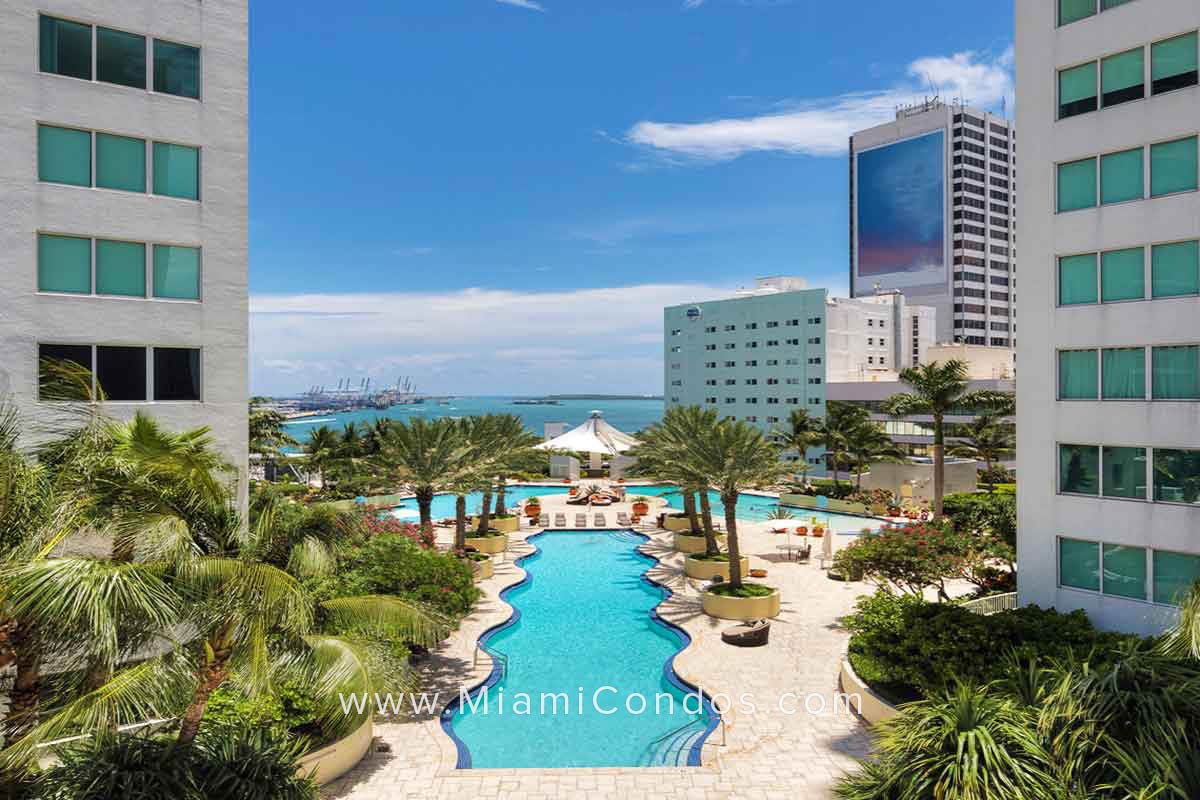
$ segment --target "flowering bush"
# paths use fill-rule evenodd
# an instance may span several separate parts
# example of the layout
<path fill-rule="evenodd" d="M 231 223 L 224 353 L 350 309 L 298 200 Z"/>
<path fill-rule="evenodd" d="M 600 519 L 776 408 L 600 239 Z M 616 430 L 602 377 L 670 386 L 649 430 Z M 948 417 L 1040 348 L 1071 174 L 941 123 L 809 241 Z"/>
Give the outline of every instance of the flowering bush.
<path fill-rule="evenodd" d="M 947 524 L 922 522 L 899 528 L 888 528 L 860 537 L 835 555 L 834 568 L 843 575 L 862 575 L 881 583 L 894 585 L 911 594 L 921 595 L 926 588 L 936 587 L 940 598 L 946 598 L 945 581 L 952 578 L 963 577 L 972 569 L 973 550 L 967 537 L 960 534 Z"/>
<path fill-rule="evenodd" d="M 874 489 L 856 491 L 846 499 L 852 502 L 860 503 L 869 507 L 877 505 L 888 506 L 895 506 L 895 498 L 892 492 L 885 489 L 878 488 Z"/>
<path fill-rule="evenodd" d="M 435 538 L 432 531 L 424 529 L 413 523 L 401 521 L 393 517 L 380 518 L 370 513 L 365 516 L 365 525 L 368 537 L 373 538 L 381 536 L 398 536 L 406 538 L 427 549 L 434 548 Z"/>

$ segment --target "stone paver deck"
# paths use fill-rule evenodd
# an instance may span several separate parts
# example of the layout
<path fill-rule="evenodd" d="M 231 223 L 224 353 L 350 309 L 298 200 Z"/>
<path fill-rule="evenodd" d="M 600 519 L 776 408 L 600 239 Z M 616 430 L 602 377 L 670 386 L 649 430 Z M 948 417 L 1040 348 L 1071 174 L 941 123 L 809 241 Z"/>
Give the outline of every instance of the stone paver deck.
<path fill-rule="evenodd" d="M 568 797 L 591 800 L 748 798 L 752 800 L 828 798 L 834 780 L 868 752 L 870 741 L 864 722 L 841 707 L 834 713 L 838 666 L 845 653 L 847 634 L 837 626 L 837 619 L 851 610 L 856 598 L 873 590 L 868 584 L 831 581 L 817 564 L 818 545 L 811 563 L 788 562 L 779 548 L 784 539 L 767 531 L 768 523 L 739 523 L 740 541 L 753 566 L 770 570 L 765 582 L 782 590 L 782 612 L 772 625 L 770 644 L 764 648 L 736 648 L 721 643 L 718 632 L 733 623 L 710 618 L 701 611 L 698 584 L 682 575 L 683 557 L 672 549 L 669 533 L 644 525 L 638 529 L 651 537 L 642 550 L 660 560 L 648 573 L 674 592 L 659 608 L 659 613 L 691 634 L 692 644 L 675 658 L 676 672 L 711 695 L 725 694 L 735 703 L 744 692 L 754 697 L 756 714 L 735 707 L 725 714 L 724 732 L 719 727 L 705 744 L 700 768 L 455 769 L 456 749 L 437 719 L 441 709 L 403 719 L 377 721 L 376 734 L 390 751 L 373 753 L 345 776 L 325 787 L 325 797 L 341 800 L 390 800 L 394 798 L 517 798 L 535 800 Z M 459 686 L 480 683 L 491 670 L 490 659 L 481 652 L 476 660 L 476 641 L 483 631 L 509 617 L 510 608 L 498 595 L 525 575 L 513 561 L 534 549 L 524 539 L 542 529 L 524 528 L 510 537 L 510 552 L 495 564 L 495 575 L 479 585 L 485 593 L 476 610 L 433 655 L 423 671 L 426 690 L 442 692 L 443 704 L 458 693 Z M 543 497 L 543 511 L 562 511 L 565 497 Z M 615 512 L 630 509 L 623 503 L 603 509 L 610 527 L 615 527 Z M 577 509 L 566 505 L 570 524 Z M 851 537 L 838 536 L 835 543 L 844 545 Z"/>

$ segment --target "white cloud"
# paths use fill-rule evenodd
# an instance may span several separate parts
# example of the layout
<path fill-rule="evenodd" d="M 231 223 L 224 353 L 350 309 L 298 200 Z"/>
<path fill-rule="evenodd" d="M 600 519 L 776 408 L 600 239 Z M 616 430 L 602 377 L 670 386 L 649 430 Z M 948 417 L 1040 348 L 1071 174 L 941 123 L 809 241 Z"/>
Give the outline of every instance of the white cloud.
<path fill-rule="evenodd" d="M 822 157 L 844 155 L 852 132 L 892 120 L 897 105 L 918 101 L 932 94 L 931 82 L 945 101 L 961 98 L 966 104 L 990 110 L 1006 100 L 1011 109 L 1013 101 L 1013 51 L 1011 46 L 998 56 L 969 52 L 917 59 L 907 67 L 907 82 L 891 88 L 858 92 L 796 103 L 788 111 L 744 118 L 730 118 L 694 123 L 640 121 L 627 132 L 626 140 L 661 157 L 714 161 L 729 160 L 751 152 L 776 151 Z"/>
<path fill-rule="evenodd" d="M 368 294 L 318 294 L 256 296 L 251 299 L 251 379 L 255 392 L 276 394 L 298 391 L 315 384 L 335 385 L 342 377 L 371 377 L 376 385 L 393 383 L 400 375 L 413 376 L 422 391 L 462 394 L 532 394 L 557 391 L 662 392 L 662 308 L 669 305 L 728 296 L 733 288 L 693 284 L 646 284 L 635 286 L 537 292 L 471 288 L 457 291 Z"/>
<path fill-rule="evenodd" d="M 545 8 L 539 3 L 534 0 L 495 0 L 499 3 L 525 9 L 544 12 Z"/>

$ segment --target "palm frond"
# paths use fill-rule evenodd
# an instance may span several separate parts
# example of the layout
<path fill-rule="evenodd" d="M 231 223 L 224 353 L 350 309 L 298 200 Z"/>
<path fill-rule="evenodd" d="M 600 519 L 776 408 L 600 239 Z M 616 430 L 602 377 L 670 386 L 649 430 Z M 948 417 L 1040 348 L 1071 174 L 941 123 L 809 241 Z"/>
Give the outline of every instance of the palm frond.
<path fill-rule="evenodd" d="M 427 646 L 431 646 L 444 639 L 451 627 L 451 622 L 441 614 L 423 605 L 392 596 L 370 595 L 366 596 L 336 598 L 324 602 L 320 605 L 329 615 L 334 624 L 344 630 L 355 631 L 390 631 L 403 640 Z"/>

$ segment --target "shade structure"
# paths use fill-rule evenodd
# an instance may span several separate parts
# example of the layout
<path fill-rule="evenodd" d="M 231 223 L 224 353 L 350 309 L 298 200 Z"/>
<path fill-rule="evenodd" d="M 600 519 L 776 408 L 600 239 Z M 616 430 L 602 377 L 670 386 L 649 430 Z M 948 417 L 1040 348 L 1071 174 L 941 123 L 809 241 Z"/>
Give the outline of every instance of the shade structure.
<path fill-rule="evenodd" d="M 608 424 L 603 418 L 601 411 L 592 410 L 588 420 L 579 426 L 555 438 L 536 446 L 536 449 L 552 449 L 615 455 L 627 451 L 638 443 L 636 439 Z"/>

